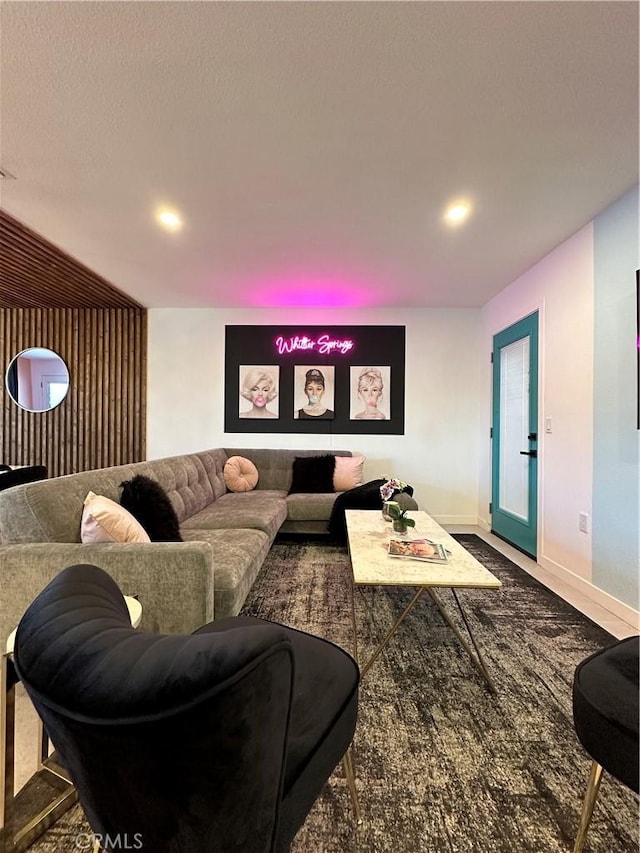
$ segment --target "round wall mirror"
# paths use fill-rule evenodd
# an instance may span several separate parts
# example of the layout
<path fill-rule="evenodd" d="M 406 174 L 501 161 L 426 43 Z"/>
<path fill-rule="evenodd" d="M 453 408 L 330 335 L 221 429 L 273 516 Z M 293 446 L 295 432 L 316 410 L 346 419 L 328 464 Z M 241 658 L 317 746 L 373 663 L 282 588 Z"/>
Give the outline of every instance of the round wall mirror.
<path fill-rule="evenodd" d="M 6 372 L 5 383 L 9 394 L 16 404 L 27 411 L 42 412 L 54 409 L 65 399 L 70 385 L 69 372 L 63 359 L 56 352 L 45 348 L 33 347 L 22 351 L 13 358 Z"/>

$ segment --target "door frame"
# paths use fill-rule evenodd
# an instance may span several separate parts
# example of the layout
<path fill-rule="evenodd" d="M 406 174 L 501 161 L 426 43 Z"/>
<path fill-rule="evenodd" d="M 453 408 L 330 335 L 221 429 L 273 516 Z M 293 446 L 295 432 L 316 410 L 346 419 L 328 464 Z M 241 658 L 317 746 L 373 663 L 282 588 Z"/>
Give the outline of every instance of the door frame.
<path fill-rule="evenodd" d="M 541 536 L 541 445 L 541 424 L 543 420 L 541 408 L 542 364 L 540 349 L 541 332 L 543 316 L 542 307 L 536 307 L 493 334 L 491 340 L 491 393 L 490 416 L 491 416 L 489 477 L 490 485 L 490 532 L 536 561 L 540 550 Z M 535 374 L 534 389 L 530 388 L 529 433 L 536 432 L 536 439 L 528 441 L 528 449 L 536 448 L 537 454 L 535 464 L 530 466 L 530 490 L 532 471 L 535 478 L 535 495 L 533 500 L 529 500 L 529 510 L 535 526 L 535 541 L 531 544 L 534 554 L 505 535 L 494 530 L 495 508 L 499 492 L 498 468 L 499 448 L 498 414 L 500 409 L 500 398 L 496 399 L 496 393 L 499 387 L 496 381 L 496 373 L 498 366 L 494 361 L 496 354 L 496 339 L 502 336 L 507 337 L 500 345 L 505 346 L 522 338 L 515 328 L 521 323 L 535 317 L 536 322 L 531 338 L 535 351 Z M 533 398 L 536 423 L 533 429 L 531 418 Z"/>

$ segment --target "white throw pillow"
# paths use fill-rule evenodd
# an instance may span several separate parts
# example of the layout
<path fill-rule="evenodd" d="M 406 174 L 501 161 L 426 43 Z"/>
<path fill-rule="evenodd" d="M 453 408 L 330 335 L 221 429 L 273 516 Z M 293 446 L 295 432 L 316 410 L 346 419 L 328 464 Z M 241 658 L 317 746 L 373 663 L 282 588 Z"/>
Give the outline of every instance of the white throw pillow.
<path fill-rule="evenodd" d="M 245 492 L 253 490 L 256 486 L 258 482 L 259 476 L 258 470 L 253 462 L 241 456 L 233 456 L 229 458 L 224 467 L 224 476 L 225 484 L 230 491 L 237 492 Z"/>
<path fill-rule="evenodd" d="M 85 498 L 81 524 L 81 543 L 112 542 L 128 543 L 133 542 L 151 542 L 150 538 L 142 526 L 129 511 L 125 509 L 116 502 L 104 496 L 98 495 L 90 491 Z"/>
<path fill-rule="evenodd" d="M 346 491 L 359 485 L 362 484 L 363 470 L 365 459 L 363 455 L 349 457 L 345 456 L 335 456 L 335 467 L 333 481 L 335 491 Z"/>

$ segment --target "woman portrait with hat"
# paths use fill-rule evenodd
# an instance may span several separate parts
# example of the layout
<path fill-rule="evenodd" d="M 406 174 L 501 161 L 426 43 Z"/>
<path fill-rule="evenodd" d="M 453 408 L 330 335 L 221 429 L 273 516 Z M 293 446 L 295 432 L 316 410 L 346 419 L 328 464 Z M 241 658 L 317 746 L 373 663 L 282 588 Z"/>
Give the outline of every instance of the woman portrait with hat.
<path fill-rule="evenodd" d="M 325 376 L 329 376 L 333 380 L 334 367 L 302 367 L 296 366 L 296 376 L 304 371 L 304 393 L 307 398 L 307 404 L 296 410 L 294 416 L 298 419 L 331 419 L 335 418 L 334 411 L 328 408 L 323 402 L 327 384 Z"/>

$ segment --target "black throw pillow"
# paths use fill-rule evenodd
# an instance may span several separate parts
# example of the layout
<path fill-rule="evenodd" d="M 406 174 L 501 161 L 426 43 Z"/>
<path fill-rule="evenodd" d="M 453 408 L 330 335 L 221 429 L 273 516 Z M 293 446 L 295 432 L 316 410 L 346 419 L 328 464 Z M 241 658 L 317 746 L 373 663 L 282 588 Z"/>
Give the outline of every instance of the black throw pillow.
<path fill-rule="evenodd" d="M 120 503 L 127 510 L 138 520 L 149 536 L 152 541 L 183 541 L 180 533 L 179 522 L 175 511 L 163 487 L 156 481 L 144 475 L 138 475 L 129 480 L 121 483 L 122 491 Z"/>
<path fill-rule="evenodd" d="M 295 457 L 292 466 L 292 472 L 293 476 L 289 494 L 300 493 L 334 493 L 333 479 L 335 467 L 335 455 L 323 455 L 322 456 L 300 457 Z"/>
<path fill-rule="evenodd" d="M 337 495 L 332 509 L 327 532 L 341 543 L 347 544 L 346 518 L 345 509 L 356 509 L 381 510 L 383 501 L 380 492 L 380 488 L 387 480 L 383 478 L 367 482 Z"/>

